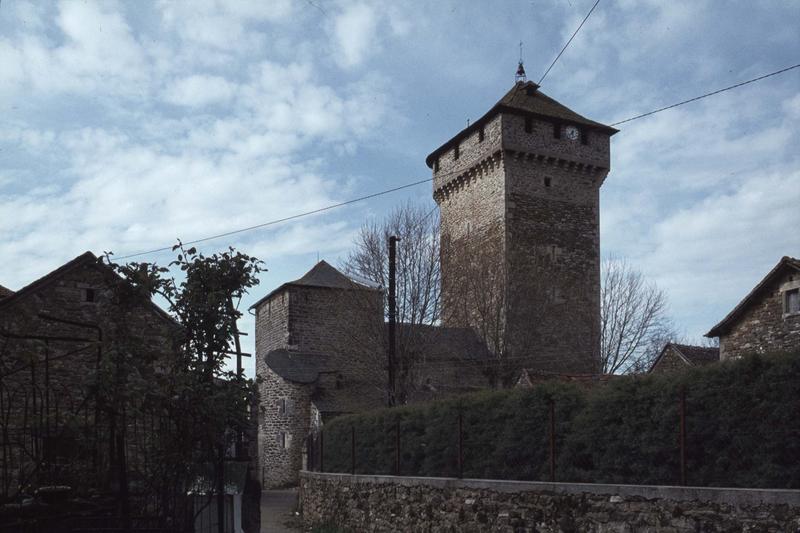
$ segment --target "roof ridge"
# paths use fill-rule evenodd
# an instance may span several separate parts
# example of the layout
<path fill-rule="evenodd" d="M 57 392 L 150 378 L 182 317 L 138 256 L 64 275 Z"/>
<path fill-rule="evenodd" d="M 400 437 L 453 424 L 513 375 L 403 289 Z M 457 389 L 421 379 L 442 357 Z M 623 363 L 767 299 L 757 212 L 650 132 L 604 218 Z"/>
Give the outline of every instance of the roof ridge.
<path fill-rule="evenodd" d="M 719 337 L 731 322 L 738 318 L 751 301 L 770 281 L 783 267 L 788 266 L 800 270 L 800 260 L 794 258 L 789 256 L 783 256 L 778 262 L 723 319 L 709 330 L 704 336 L 707 337 Z"/>
<path fill-rule="evenodd" d="M 84 263 L 88 260 L 97 261 L 97 257 L 91 251 L 87 251 L 76 257 L 21 288 L 17 291 L 5 298 L 0 299 L 0 307 L 6 306 L 11 302 L 16 301 L 29 293 L 47 286 L 58 277 L 63 274 Z"/>

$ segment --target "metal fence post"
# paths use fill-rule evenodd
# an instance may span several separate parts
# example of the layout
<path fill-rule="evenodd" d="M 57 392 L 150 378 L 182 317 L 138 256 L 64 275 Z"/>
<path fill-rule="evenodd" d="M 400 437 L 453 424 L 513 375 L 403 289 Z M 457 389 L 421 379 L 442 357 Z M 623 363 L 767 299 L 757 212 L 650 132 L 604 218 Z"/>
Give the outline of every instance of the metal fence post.
<path fill-rule="evenodd" d="M 463 415 L 461 411 L 459 411 L 458 416 L 458 478 L 463 478 Z"/>
<path fill-rule="evenodd" d="M 324 472 L 324 431 L 320 431 L 320 455 L 319 468 L 319 472 Z"/>
<path fill-rule="evenodd" d="M 401 472 L 400 459 L 401 461 L 400 442 L 400 425 L 399 418 L 396 422 L 395 431 L 395 475 L 399 476 Z"/>
<path fill-rule="evenodd" d="M 682 486 L 686 486 L 686 405 L 685 385 L 680 386 L 679 402 L 680 416 L 679 431 L 680 453 L 680 482 Z"/>
<path fill-rule="evenodd" d="M 552 398 L 549 403 L 549 459 L 550 481 L 555 483 L 555 409 L 555 402 Z"/>
<path fill-rule="evenodd" d="M 354 425 L 351 428 L 351 471 L 352 475 L 355 475 L 355 466 L 356 462 L 355 451 L 355 430 Z"/>

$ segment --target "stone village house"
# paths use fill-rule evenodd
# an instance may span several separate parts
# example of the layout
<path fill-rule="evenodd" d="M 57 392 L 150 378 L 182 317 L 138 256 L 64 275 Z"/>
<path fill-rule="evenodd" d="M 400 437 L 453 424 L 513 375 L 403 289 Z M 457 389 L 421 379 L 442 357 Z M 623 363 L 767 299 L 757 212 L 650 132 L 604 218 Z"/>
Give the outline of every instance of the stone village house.
<path fill-rule="evenodd" d="M 749 353 L 773 353 L 799 350 L 800 346 L 800 260 L 785 255 L 776 265 L 727 316 L 707 333 L 705 337 L 719 337 L 720 360 L 739 357 Z"/>
<path fill-rule="evenodd" d="M 428 329 L 419 349 L 429 363 L 427 376 L 421 376 L 409 401 L 438 398 L 490 385 L 484 372 L 493 354 L 500 354 L 516 376 L 523 370 L 592 375 L 599 371 L 600 295 L 599 192 L 610 166 L 610 138 L 617 130 L 585 118 L 543 94 L 535 83 L 520 81 L 484 115 L 431 153 L 425 161 L 433 172 L 433 195 L 441 214 L 442 326 Z M 299 279 L 282 285 L 253 304 L 256 318 L 256 373 L 260 380 L 259 433 L 259 459 L 263 487 L 295 484 L 303 464 L 306 437 L 328 417 L 385 405 L 385 357 L 382 289 L 364 280 L 354 280 L 322 261 Z"/>
<path fill-rule="evenodd" d="M 719 348 L 692 346 L 668 343 L 656 358 L 648 372 L 653 373 L 677 372 L 690 366 L 700 366 L 739 357 L 745 354 L 791 352 L 800 348 L 800 260 L 785 255 L 776 265 L 727 316 L 707 333 L 706 338 L 719 337 Z"/>
<path fill-rule="evenodd" d="M 2 470 L 0 476 L 3 494 L 11 494 L 18 485 L 37 480 L 37 464 L 61 465 L 70 468 L 90 459 L 85 456 L 87 441 L 94 440 L 98 455 L 91 459 L 95 468 L 113 461 L 113 444 L 109 448 L 108 437 L 97 436 L 95 430 L 100 421 L 96 419 L 94 392 L 102 359 L 121 337 L 134 338 L 137 351 L 156 361 L 174 355 L 174 340 L 179 327 L 163 310 L 144 297 L 123 308 L 116 297 L 122 278 L 89 251 L 15 292 L 5 289 L 0 294 L 0 416 Z M 109 481 L 97 479 L 98 487 Z"/>

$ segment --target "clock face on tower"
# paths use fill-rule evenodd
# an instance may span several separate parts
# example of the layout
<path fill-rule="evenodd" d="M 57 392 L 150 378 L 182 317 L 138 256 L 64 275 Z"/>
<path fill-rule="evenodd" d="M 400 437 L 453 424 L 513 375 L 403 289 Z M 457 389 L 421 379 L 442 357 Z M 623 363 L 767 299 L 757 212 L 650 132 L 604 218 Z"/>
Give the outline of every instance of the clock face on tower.
<path fill-rule="evenodd" d="M 580 132 L 577 127 L 571 126 L 567 126 L 565 130 L 565 134 L 568 139 L 571 140 L 575 141 L 579 139 L 580 137 Z"/>

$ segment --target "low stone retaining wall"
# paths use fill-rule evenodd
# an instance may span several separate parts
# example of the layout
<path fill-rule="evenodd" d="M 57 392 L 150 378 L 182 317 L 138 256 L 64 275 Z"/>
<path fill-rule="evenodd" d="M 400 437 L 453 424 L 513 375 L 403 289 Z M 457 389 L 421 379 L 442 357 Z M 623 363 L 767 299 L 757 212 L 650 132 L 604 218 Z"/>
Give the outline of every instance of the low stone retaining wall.
<path fill-rule="evenodd" d="M 590 532 L 595 533 L 618 532 L 783 532 L 800 533 L 800 490 L 778 490 L 558 483 L 359 475 L 301 472 L 300 499 L 304 522 L 308 525 L 332 524 L 354 532 L 373 531 L 377 532 L 418 531 L 433 532 Z"/>

